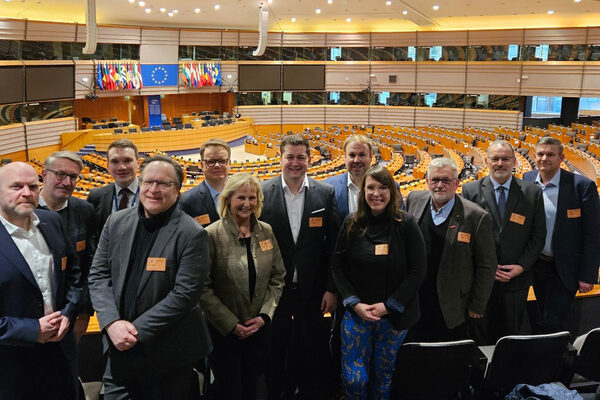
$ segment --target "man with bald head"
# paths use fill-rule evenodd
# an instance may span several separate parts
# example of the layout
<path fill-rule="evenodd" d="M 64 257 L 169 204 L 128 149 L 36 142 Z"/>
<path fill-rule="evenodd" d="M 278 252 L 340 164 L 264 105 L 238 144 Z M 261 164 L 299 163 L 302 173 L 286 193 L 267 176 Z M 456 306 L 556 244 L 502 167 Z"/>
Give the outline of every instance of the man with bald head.
<path fill-rule="evenodd" d="M 63 400 L 76 399 L 78 395 L 75 367 L 75 339 L 71 328 L 78 310 L 81 293 L 81 277 L 75 255 L 58 214 L 43 210 L 37 210 L 40 187 L 37 172 L 26 163 L 16 162 L 0 168 L 0 288 L 0 399 L 23 400 L 36 398 Z"/>

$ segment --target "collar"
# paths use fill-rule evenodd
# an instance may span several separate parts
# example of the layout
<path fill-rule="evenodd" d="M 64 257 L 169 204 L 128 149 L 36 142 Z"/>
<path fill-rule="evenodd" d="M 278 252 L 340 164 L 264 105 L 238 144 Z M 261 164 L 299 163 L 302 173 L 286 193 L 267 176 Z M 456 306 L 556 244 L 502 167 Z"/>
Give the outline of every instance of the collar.
<path fill-rule="evenodd" d="M 137 193 L 139 184 L 137 176 L 132 183 L 127 187 L 133 194 Z M 114 182 L 116 193 L 118 196 L 120 192 L 124 187 L 120 185 L 116 182 Z"/>
<path fill-rule="evenodd" d="M 433 214 L 436 215 L 449 215 L 450 211 L 451 211 L 455 203 L 456 195 L 454 195 L 444 206 L 440 207 L 440 209 L 436 211 L 434 207 L 433 200 L 431 196 L 430 198 L 430 208 Z"/>
<path fill-rule="evenodd" d="M 539 185 L 544 188 L 547 187 L 552 184 L 556 187 L 559 187 L 560 181 L 561 170 L 559 167 L 559 169 L 548 183 L 548 184 L 544 185 L 541 180 L 541 176 L 539 172 L 539 170 L 535 181 L 535 183 Z"/>
<path fill-rule="evenodd" d="M 47 203 L 43 197 L 41 193 L 40 192 L 39 201 L 39 206 L 44 206 L 48 208 L 50 211 L 50 208 Z M 57 212 L 62 210 L 68 207 L 68 199 L 56 210 L 55 211 Z"/>
<path fill-rule="evenodd" d="M 210 193 L 212 198 L 214 199 L 221 194 L 221 193 L 214 188 L 205 180 L 206 186 L 208 187 L 209 193 Z"/>
<path fill-rule="evenodd" d="M 230 233 L 238 239 L 238 235 L 239 229 L 237 223 L 235 219 L 231 213 L 228 213 L 227 217 L 221 220 L 223 224 Z M 258 232 L 261 228 L 256 217 L 254 213 L 250 216 L 251 236 Z"/>
<path fill-rule="evenodd" d="M 298 194 L 302 193 L 304 189 L 309 187 L 308 178 L 306 174 L 305 173 L 304 179 L 299 191 L 298 190 Z M 288 186 L 284 178 L 282 173 L 281 175 L 281 179 L 282 185 L 284 192 L 286 191 L 289 193 L 291 193 L 291 191 Z"/>
<path fill-rule="evenodd" d="M 30 216 L 30 222 L 31 222 L 29 232 L 15 225 L 8 221 L 0 215 L 0 220 L 7 231 L 9 235 L 13 236 L 14 234 L 19 233 L 27 235 L 31 233 L 32 227 L 36 227 L 39 225 L 40 221 L 38 217 L 34 212 Z"/>
<path fill-rule="evenodd" d="M 496 190 L 501 186 L 505 188 L 507 192 L 511 189 L 510 188 L 512 180 L 512 174 L 507 181 L 502 184 L 501 184 L 496 181 L 490 176 L 489 176 L 494 188 L 494 190 Z"/>
<path fill-rule="evenodd" d="M 347 186 L 349 189 L 353 187 L 354 188 L 359 191 L 361 189 L 352 182 L 350 173 L 347 173 Z"/>

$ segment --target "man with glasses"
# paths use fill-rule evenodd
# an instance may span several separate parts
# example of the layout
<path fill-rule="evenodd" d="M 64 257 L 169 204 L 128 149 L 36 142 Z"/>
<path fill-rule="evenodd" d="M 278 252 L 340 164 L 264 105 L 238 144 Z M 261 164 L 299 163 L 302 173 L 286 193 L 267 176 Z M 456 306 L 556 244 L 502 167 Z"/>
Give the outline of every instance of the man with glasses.
<path fill-rule="evenodd" d="M 222 140 L 218 139 L 210 139 L 201 146 L 199 150 L 202 164 L 202 169 L 204 177 L 204 181 L 199 185 L 183 193 L 182 198 L 182 209 L 204 227 L 206 227 L 220 218 L 218 212 L 218 196 L 223 189 L 229 173 L 231 152 L 230 146 Z"/>
<path fill-rule="evenodd" d="M 132 141 L 125 139 L 120 139 L 112 142 L 107 149 L 108 171 L 113 178 L 114 182 L 99 188 L 92 189 L 89 193 L 87 200 L 94 206 L 98 231 L 98 236 L 100 236 L 105 222 L 110 214 L 137 205 L 139 194 L 137 174 L 139 163 L 139 157 L 137 148 Z"/>
<path fill-rule="evenodd" d="M 426 244 L 428 269 L 426 278 L 419 292 L 419 299 L 421 310 L 421 319 L 409 334 L 409 341 L 440 341 L 459 340 L 469 338 L 469 321 L 483 317 L 492 290 L 497 263 L 493 231 L 493 223 L 489 214 L 476 204 L 455 195 L 460 183 L 458 179 L 459 172 L 455 162 L 448 158 L 435 158 L 429 163 L 427 177 L 428 191 L 417 191 L 409 193 L 406 203 L 408 213 L 417 218 Z"/>
<path fill-rule="evenodd" d="M 476 203 L 490 214 L 494 222 L 494 232 L 498 262 L 495 274 L 494 286 L 485 317 L 477 321 L 473 333 L 478 345 L 493 345 L 502 336 L 519 334 L 525 312 L 528 293 L 532 278 L 532 270 L 544 245 L 546 228 L 543 199 L 541 189 L 534 184 L 522 180 L 513 175 L 513 169 L 516 164 L 514 149 L 509 142 L 499 140 L 494 142 L 488 147 L 485 161 L 490 175 L 464 185 L 462 191 L 463 197 Z"/>
<path fill-rule="evenodd" d="M 80 338 L 86 330 L 88 325 L 90 316 L 94 313 L 89 297 L 87 278 L 96 247 L 97 241 L 97 231 L 93 205 L 83 200 L 72 196 L 74 190 L 79 179 L 83 164 L 81 158 L 75 153 L 68 151 L 60 151 L 52 154 L 45 160 L 42 172 L 43 186 L 40 192 L 39 201 L 39 208 L 44 208 L 48 210 L 57 212 L 60 216 L 68 234 L 73 248 L 75 250 L 82 275 L 83 290 L 82 295 L 81 308 L 73 327 L 76 337 Z"/>
<path fill-rule="evenodd" d="M 145 159 L 141 167 L 139 205 L 109 216 L 99 241 L 89 276 L 90 293 L 104 337 L 105 349 L 108 349 L 108 361 L 103 379 L 105 389 L 104 400 L 129 399 L 190 399 L 192 366 L 210 352 L 211 345 L 202 311 L 197 304 L 210 267 L 209 243 L 206 231 L 178 207 L 179 194 L 184 177 L 182 168 L 168 156 L 154 156 Z"/>

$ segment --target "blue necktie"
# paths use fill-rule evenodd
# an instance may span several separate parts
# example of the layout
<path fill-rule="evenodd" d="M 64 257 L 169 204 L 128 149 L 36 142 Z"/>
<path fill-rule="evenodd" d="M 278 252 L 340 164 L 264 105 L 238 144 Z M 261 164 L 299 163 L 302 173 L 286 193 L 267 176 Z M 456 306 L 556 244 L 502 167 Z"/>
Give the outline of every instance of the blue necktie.
<path fill-rule="evenodd" d="M 505 187 L 501 186 L 500 186 L 496 189 L 499 190 L 498 204 L 498 208 L 501 220 L 505 220 L 504 219 L 505 208 L 506 204 Z"/>

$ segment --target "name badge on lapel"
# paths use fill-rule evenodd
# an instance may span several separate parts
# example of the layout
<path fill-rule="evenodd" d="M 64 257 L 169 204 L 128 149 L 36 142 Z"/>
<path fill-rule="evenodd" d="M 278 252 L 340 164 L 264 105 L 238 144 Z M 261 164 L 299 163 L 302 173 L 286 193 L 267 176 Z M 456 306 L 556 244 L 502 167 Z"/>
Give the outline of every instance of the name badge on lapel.
<path fill-rule="evenodd" d="M 61 262 L 61 270 L 64 271 L 66 270 L 67 264 L 67 257 L 62 257 Z"/>
<path fill-rule="evenodd" d="M 273 249 L 273 245 L 270 239 L 265 239 L 267 240 L 260 241 L 259 244 L 262 251 L 267 251 Z"/>
<path fill-rule="evenodd" d="M 323 225 L 323 217 L 313 217 L 309 218 L 309 227 L 313 228 L 314 227 L 322 227 Z"/>
<path fill-rule="evenodd" d="M 510 220 L 512 222 L 516 223 L 520 225 L 523 225 L 525 221 L 526 217 L 522 215 L 515 213 L 511 213 Z"/>
<path fill-rule="evenodd" d="M 580 218 L 581 216 L 581 209 L 579 208 L 575 209 L 568 209 L 567 212 L 567 217 L 570 218 Z"/>
<path fill-rule="evenodd" d="M 86 246 L 86 242 L 87 241 L 84 240 L 76 242 L 76 252 L 79 252 L 85 250 Z"/>
<path fill-rule="evenodd" d="M 457 239 L 459 242 L 470 243 L 471 235 L 470 233 L 460 232 L 458 232 Z"/>
<path fill-rule="evenodd" d="M 389 253 L 389 248 L 388 244 L 377 244 L 379 245 L 375 245 L 375 254 L 376 256 L 383 255 L 388 255 Z"/>
<path fill-rule="evenodd" d="M 204 226 L 205 225 L 210 224 L 210 217 L 208 214 L 205 214 L 195 217 L 195 220 L 200 224 Z"/>
<path fill-rule="evenodd" d="M 157 272 L 161 272 L 166 271 L 166 258 L 162 257 L 148 257 L 147 259 L 146 270 L 148 271 Z"/>

